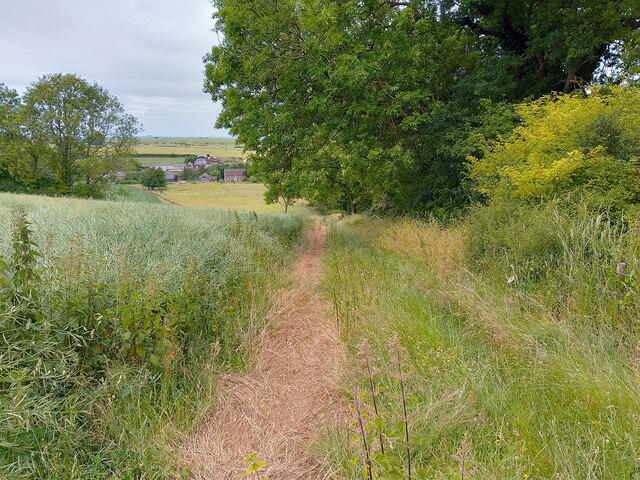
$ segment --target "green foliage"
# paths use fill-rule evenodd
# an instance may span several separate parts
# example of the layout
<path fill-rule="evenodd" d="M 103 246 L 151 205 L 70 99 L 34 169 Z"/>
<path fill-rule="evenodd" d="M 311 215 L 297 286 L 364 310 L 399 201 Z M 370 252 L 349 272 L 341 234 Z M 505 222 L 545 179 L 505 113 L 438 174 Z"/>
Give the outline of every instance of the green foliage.
<path fill-rule="evenodd" d="M 200 166 L 200 167 L 185 168 L 179 175 L 179 180 L 190 181 L 194 181 L 198 179 L 202 174 L 206 173 L 219 179 L 220 181 L 224 176 L 223 172 L 225 168 L 236 168 L 232 166 L 231 167 L 224 164 L 220 165 L 211 165 L 207 167 Z M 238 168 L 244 168 L 244 164 L 243 166 Z"/>
<path fill-rule="evenodd" d="M 258 459 L 258 453 L 251 453 L 245 460 L 247 467 L 245 474 L 248 478 L 254 477 L 259 480 L 268 480 L 267 477 L 263 477 L 260 472 L 264 468 L 268 466 L 266 462 Z"/>
<path fill-rule="evenodd" d="M 162 169 L 158 168 L 149 168 L 144 171 L 140 177 L 140 183 L 145 187 L 151 190 L 161 190 L 166 188 L 167 182 L 166 178 L 165 173 Z"/>
<path fill-rule="evenodd" d="M 520 98 L 530 95 L 539 95 L 554 91 L 568 93 L 589 84 L 594 77 L 604 76 L 619 81 L 631 67 L 633 62 L 625 61 L 626 57 L 638 48 L 637 21 L 640 15 L 640 8 L 635 0 L 625 0 L 618 2 L 603 2 L 599 0 L 549 0 L 528 4 L 515 0 L 474 0 L 458 2 L 458 8 L 450 13 L 456 22 L 470 29 L 477 35 L 496 41 L 493 46 L 500 55 L 510 60 L 513 75 L 517 82 L 516 91 Z"/>
<path fill-rule="evenodd" d="M 589 478 L 614 479 L 632 477 L 639 471 L 640 429 L 637 419 L 640 402 L 636 379 L 636 348 L 640 332 L 637 326 L 637 271 L 640 259 L 638 230 L 607 222 L 605 217 L 587 209 L 564 210 L 545 206 L 533 211 L 520 205 L 521 213 L 509 202 L 509 212 L 473 210 L 471 220 L 483 215 L 478 225 L 466 231 L 466 224 L 447 228 L 421 222 L 360 220 L 335 229 L 328 239 L 325 284 L 328 292 L 348 290 L 353 315 L 348 336 L 342 336 L 349 347 L 349 364 L 357 364 L 358 345 L 366 338 L 370 347 L 378 406 L 376 414 L 370 393 L 365 394 L 365 431 L 374 462 L 379 451 L 379 432 L 393 440 L 379 469 L 373 464 L 372 476 L 407 465 L 405 445 L 401 442 L 403 409 L 395 359 L 387 340 L 397 331 L 402 348 L 414 478 Z M 329 439 L 322 449 L 339 477 L 363 478 L 362 440 L 354 441 L 346 435 Z M 482 242 L 490 243 L 481 257 L 463 257 L 460 235 L 478 251 Z M 356 371 L 353 376 L 359 392 L 371 392 L 369 376 Z M 616 264 L 626 259 L 626 274 L 616 275 Z M 554 262 L 546 245 L 555 229 L 556 240 L 552 244 Z M 528 276 L 529 266 L 536 268 L 536 277 Z M 518 278 L 509 283 L 513 265 Z M 530 243 L 520 251 L 519 243 Z"/>
<path fill-rule="evenodd" d="M 140 126 L 135 118 L 127 114 L 118 99 L 96 83 L 92 84 L 75 75 L 52 74 L 43 76 L 29 87 L 21 100 L 3 86 L 0 90 L 0 153 L 0 172 L 4 172 L 17 182 L 32 189 L 38 189 L 44 179 L 54 179 L 56 193 L 99 198 L 103 193 L 108 175 L 127 163 L 135 145 Z"/>
<path fill-rule="evenodd" d="M 481 158 L 470 157 L 470 175 L 477 183 L 477 190 L 488 197 L 523 200 L 546 200 L 569 193 L 580 193 L 596 204 L 601 203 L 620 210 L 640 201 L 638 160 L 640 156 L 640 124 L 637 113 L 640 102 L 640 92 L 637 88 L 610 87 L 597 89 L 586 98 L 564 95 L 545 96 L 538 100 L 518 106 L 517 111 L 522 123 L 509 137 L 503 138 L 486 148 Z"/>
<path fill-rule="evenodd" d="M 178 469 L 170 453 L 179 434 L 189 429 L 193 420 L 211 401 L 215 365 L 241 365 L 260 318 L 266 314 L 270 289 L 280 268 L 289 262 L 291 249 L 298 242 L 304 225 L 300 219 L 219 213 L 141 204 L 50 199 L 0 194 L 0 433 L 0 478 L 175 478 Z M 10 227 L 10 212 L 22 208 Z"/>
<path fill-rule="evenodd" d="M 269 185 L 269 200 L 286 195 L 303 196 L 313 204 L 353 212 L 371 209 L 384 212 L 447 215 L 463 206 L 474 194 L 463 180 L 465 158 L 497 134 L 507 134 L 514 120 L 496 107 L 566 87 L 570 90 L 591 80 L 600 62 L 615 61 L 634 49 L 635 2 L 629 0 L 610 5 L 595 1 L 565 6 L 550 0 L 523 9 L 521 2 L 505 1 L 422 2 L 289 0 L 275 4 L 263 1 L 217 0 L 215 18 L 223 40 L 206 58 L 206 90 L 225 107 L 217 125 L 229 128 L 251 153 L 256 170 Z"/>
<path fill-rule="evenodd" d="M 469 265 L 476 270 L 488 271 L 516 288 L 521 288 L 526 291 L 546 288 L 550 293 L 549 304 L 560 304 L 571 299 L 600 322 L 607 320 L 617 322 L 611 327 L 633 332 L 635 328 L 629 315 L 635 315 L 638 308 L 637 302 L 629 302 L 630 295 L 634 295 L 638 287 L 635 274 L 638 258 L 638 232 L 636 223 L 627 223 L 622 219 L 612 220 L 611 212 L 594 210 L 586 203 L 571 204 L 555 201 L 533 207 L 508 203 L 494 202 L 487 206 L 474 208 L 466 222 L 466 252 Z M 616 266 L 622 263 L 629 266 L 623 275 L 616 275 Z"/>

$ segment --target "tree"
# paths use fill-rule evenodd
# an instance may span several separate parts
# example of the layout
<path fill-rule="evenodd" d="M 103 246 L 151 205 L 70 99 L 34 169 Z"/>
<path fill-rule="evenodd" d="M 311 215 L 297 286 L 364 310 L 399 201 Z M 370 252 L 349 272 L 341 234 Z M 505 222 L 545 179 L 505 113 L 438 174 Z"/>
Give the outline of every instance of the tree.
<path fill-rule="evenodd" d="M 272 174 L 267 180 L 270 187 L 265 194 L 266 203 L 277 203 L 282 200 L 285 208 L 284 212 L 288 214 L 288 208 L 295 203 L 296 199 L 300 198 L 302 193 L 301 191 L 302 183 L 299 176 L 294 172 L 282 172 L 277 178 Z"/>
<path fill-rule="evenodd" d="M 465 182 L 465 157 L 477 153 L 479 146 L 514 127 L 516 118 L 504 114 L 512 103 L 560 89 L 572 89 L 593 79 L 598 65 L 624 56 L 623 52 L 634 48 L 637 1 L 621 0 L 617 2 L 544 0 L 538 2 L 466 0 L 417 1 L 357 0 L 215 0 L 217 28 L 225 40 L 206 57 L 205 89 L 224 106 L 217 125 L 228 128 L 253 153 L 251 160 L 268 184 L 270 198 L 278 198 L 285 175 L 295 172 L 302 184 L 300 190 L 307 199 L 352 211 L 371 209 L 387 212 L 445 212 L 461 208 L 473 193 Z"/>
<path fill-rule="evenodd" d="M 92 191 L 102 182 L 110 172 L 117 169 L 133 152 L 141 126 L 134 117 L 126 113 L 118 99 L 96 83 L 92 84 L 75 75 L 52 74 L 44 76 L 30 86 L 24 95 L 21 119 L 23 145 L 37 146 L 37 157 L 42 158 L 57 182 L 61 193 L 71 193 L 78 182 L 86 184 L 87 178 L 86 172 L 91 170 Z"/>
<path fill-rule="evenodd" d="M 548 0 L 525 2 L 518 0 L 465 0 L 456 3 L 457 7 L 448 12 L 452 20 L 469 29 L 479 37 L 483 36 L 496 40 L 494 46 L 496 54 L 507 55 L 513 59 L 513 74 L 518 83 L 518 94 L 520 98 L 529 94 L 540 95 L 555 91 L 569 93 L 590 83 L 601 66 L 605 65 L 609 68 L 619 60 L 630 59 L 629 54 L 638 48 L 638 29 L 640 25 L 640 4 L 635 0 L 604 1 L 600 0 Z"/>
<path fill-rule="evenodd" d="M 12 152 L 15 138 L 19 135 L 19 131 L 17 117 L 20 104 L 20 99 L 18 93 L 14 90 L 8 88 L 4 84 L 0 83 L 0 172 L 9 170 L 9 163 L 8 159 L 12 157 Z"/>
<path fill-rule="evenodd" d="M 149 189 L 154 190 L 158 189 L 161 190 L 166 188 L 167 183 L 165 173 L 163 170 L 159 169 L 149 168 L 143 172 L 140 179 L 140 183 L 145 187 Z"/>
<path fill-rule="evenodd" d="M 519 105 L 517 109 L 521 124 L 510 137 L 488 145 L 481 158 L 470 157 L 470 172 L 478 190 L 487 197 L 513 201 L 532 201 L 549 200 L 555 196 L 575 192 L 598 206 L 603 202 L 615 210 L 621 210 L 640 202 L 640 120 L 637 109 L 640 102 L 640 88 L 616 86 L 596 89 L 589 97 L 562 95 L 552 95 Z"/>

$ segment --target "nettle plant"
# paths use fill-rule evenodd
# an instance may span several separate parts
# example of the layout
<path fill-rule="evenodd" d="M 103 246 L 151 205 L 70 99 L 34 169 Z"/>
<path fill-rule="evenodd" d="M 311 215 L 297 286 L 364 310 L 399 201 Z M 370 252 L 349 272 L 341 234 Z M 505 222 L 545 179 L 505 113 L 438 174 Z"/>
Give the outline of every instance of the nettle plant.
<path fill-rule="evenodd" d="M 382 386 L 383 369 L 377 365 L 370 346 L 366 339 L 361 342 L 358 349 L 361 388 L 356 389 L 353 396 L 353 406 L 354 416 L 352 441 L 359 446 L 358 455 L 352 458 L 352 464 L 358 468 L 360 478 L 367 480 L 407 480 L 432 478 L 428 469 L 414 464 L 412 459 L 420 446 L 420 439 L 412 437 L 409 407 L 411 397 L 407 389 L 407 375 L 404 358 L 405 354 L 398 335 L 394 334 L 390 341 L 388 351 L 393 382 L 394 386 L 393 391 Z M 452 457 L 452 478 L 460 480 L 471 479 L 473 471 L 470 441 L 465 433 L 461 446 Z M 400 411 L 399 415 L 382 410 Z"/>

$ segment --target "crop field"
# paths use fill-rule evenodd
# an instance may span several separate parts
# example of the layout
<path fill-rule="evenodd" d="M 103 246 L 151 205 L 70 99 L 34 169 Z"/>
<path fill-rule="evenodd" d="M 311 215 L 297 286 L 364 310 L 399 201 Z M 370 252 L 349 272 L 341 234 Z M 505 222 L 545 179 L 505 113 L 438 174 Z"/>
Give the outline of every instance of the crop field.
<path fill-rule="evenodd" d="M 178 478 L 171 451 L 181 433 L 190 429 L 196 416 L 211 402 L 213 371 L 220 366 L 241 365 L 266 312 L 279 270 L 292 262 L 292 254 L 305 224 L 300 217 L 265 216 L 143 203 L 147 193 L 138 190 L 127 194 L 142 201 L 97 201 L 0 194 L 0 478 L 95 479 L 118 478 Z"/>
<path fill-rule="evenodd" d="M 174 155 L 183 159 L 185 155 L 206 155 L 215 156 L 220 158 L 239 157 L 244 157 L 243 148 L 235 143 L 235 139 L 217 138 L 176 138 L 163 137 L 159 138 L 141 138 L 137 148 L 138 155 Z"/>
<path fill-rule="evenodd" d="M 152 155 L 147 156 L 136 156 L 135 159 L 141 166 L 145 167 L 149 167 L 155 164 L 180 164 L 184 162 L 185 155 L 166 156 Z"/>
<path fill-rule="evenodd" d="M 266 188 L 263 184 L 251 183 L 181 183 L 169 185 L 167 189 L 158 195 L 172 203 L 188 207 L 228 209 L 248 211 L 259 213 L 284 214 L 284 204 L 266 204 L 264 198 Z M 292 214 L 303 215 L 311 215 L 316 212 L 302 201 L 300 204 L 290 206 L 288 212 Z"/>

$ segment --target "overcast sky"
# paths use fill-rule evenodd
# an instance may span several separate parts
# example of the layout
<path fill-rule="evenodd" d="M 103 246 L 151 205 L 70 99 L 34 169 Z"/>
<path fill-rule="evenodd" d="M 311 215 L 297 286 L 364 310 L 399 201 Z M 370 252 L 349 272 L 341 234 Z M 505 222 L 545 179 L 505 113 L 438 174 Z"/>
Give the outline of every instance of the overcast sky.
<path fill-rule="evenodd" d="M 0 82 L 23 93 L 25 88 L 46 73 L 74 73 L 90 81 L 95 81 L 118 97 L 127 111 L 137 117 L 144 125 L 144 135 L 169 136 L 228 136 L 227 130 L 217 130 L 213 127 L 221 107 L 212 102 L 208 94 L 202 92 L 204 67 L 201 59 L 219 39 L 213 30 L 212 7 L 208 0 L 0 0 Z"/>

